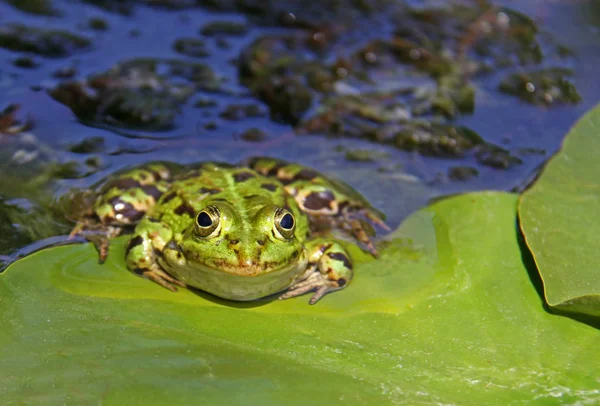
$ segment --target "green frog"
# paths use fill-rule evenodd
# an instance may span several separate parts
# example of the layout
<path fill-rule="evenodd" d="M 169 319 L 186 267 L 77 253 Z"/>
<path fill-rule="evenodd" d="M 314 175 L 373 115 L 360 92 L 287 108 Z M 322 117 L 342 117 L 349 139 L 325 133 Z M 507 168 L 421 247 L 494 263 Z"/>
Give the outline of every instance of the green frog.
<path fill-rule="evenodd" d="M 253 158 L 238 166 L 216 163 L 205 163 L 190 167 L 153 163 L 128 170 L 109 179 L 94 193 L 93 204 L 81 215 L 70 237 L 81 236 L 95 243 L 102 263 L 106 259 L 110 240 L 130 228 L 133 232 L 125 252 L 127 266 L 131 271 L 172 291 L 177 291 L 177 287 L 194 287 L 229 300 L 249 301 L 281 292 L 280 300 L 314 292 L 308 303 L 314 304 L 326 294 L 347 287 L 353 278 L 352 262 L 346 249 L 329 234 L 332 229 L 341 230 L 352 236 L 371 254 L 377 254 L 370 237 L 374 234 L 374 224 L 386 229 L 383 215 L 370 206 L 354 189 L 303 166 L 269 158 Z"/>

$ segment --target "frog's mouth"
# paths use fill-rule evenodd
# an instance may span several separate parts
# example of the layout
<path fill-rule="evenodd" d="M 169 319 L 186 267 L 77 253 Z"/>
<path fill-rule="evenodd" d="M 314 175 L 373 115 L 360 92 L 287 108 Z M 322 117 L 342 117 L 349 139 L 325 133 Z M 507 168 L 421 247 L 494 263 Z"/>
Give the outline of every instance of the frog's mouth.
<path fill-rule="evenodd" d="M 233 264 L 227 261 L 200 262 L 194 258 L 184 262 L 170 263 L 166 261 L 161 263 L 167 272 L 188 285 L 206 291 L 223 298 L 242 301 L 258 299 L 284 290 L 290 286 L 304 274 L 308 265 L 306 252 L 302 251 L 299 257 L 293 260 L 279 263 L 269 263 L 254 261 L 247 261 Z"/>
<path fill-rule="evenodd" d="M 308 261 L 299 261 L 297 259 L 279 262 L 261 262 L 253 260 L 240 261 L 240 263 L 233 263 L 223 260 L 214 260 L 209 262 L 205 262 L 193 260 L 188 260 L 187 266 L 200 271 L 223 273 L 245 277 L 255 277 L 260 275 L 285 272 L 295 269 L 300 265 L 306 268 Z"/>
<path fill-rule="evenodd" d="M 196 270 L 208 272 L 223 273 L 240 276 L 253 277 L 267 274 L 284 273 L 294 270 L 301 265 L 296 261 L 279 264 L 275 264 L 265 263 L 267 264 L 252 263 L 241 265 L 225 263 L 211 264 L 196 262 L 188 262 L 188 265 Z M 304 268 L 306 268 L 306 264 L 303 264 Z"/>
<path fill-rule="evenodd" d="M 170 272 L 178 273 L 178 269 L 186 269 L 191 272 L 222 274 L 227 274 L 245 277 L 256 277 L 262 275 L 268 274 L 292 272 L 298 268 L 306 268 L 308 263 L 306 250 L 302 249 L 295 252 L 282 261 L 262 261 L 258 258 L 240 258 L 236 261 L 232 261 L 228 259 L 216 258 L 209 258 L 198 255 L 194 252 L 190 253 L 184 253 L 180 251 L 176 251 L 166 250 L 161 265 Z"/>

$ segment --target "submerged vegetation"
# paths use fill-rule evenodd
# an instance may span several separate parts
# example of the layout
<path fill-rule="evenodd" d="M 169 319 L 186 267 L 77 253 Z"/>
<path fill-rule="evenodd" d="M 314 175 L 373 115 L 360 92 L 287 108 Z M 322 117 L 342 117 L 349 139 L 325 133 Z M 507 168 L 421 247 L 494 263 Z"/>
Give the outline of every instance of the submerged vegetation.
<path fill-rule="evenodd" d="M 175 127 L 175 120 L 181 107 L 197 89 L 219 90 L 220 81 L 208 65 L 178 60 L 136 59 L 121 63 L 105 73 L 90 76 L 84 82 L 64 82 L 49 92 L 58 101 L 69 106 L 75 115 L 83 121 L 97 125 L 109 125 L 126 128 L 140 128 L 152 131 L 169 129 Z"/>

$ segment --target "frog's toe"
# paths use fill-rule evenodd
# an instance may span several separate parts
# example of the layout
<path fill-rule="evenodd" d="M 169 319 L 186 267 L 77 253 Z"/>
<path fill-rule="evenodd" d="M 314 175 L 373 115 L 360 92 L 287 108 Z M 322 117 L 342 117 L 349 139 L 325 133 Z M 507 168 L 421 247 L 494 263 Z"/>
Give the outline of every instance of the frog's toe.
<path fill-rule="evenodd" d="M 87 224 L 87 223 L 83 221 L 78 221 L 80 222 L 77 222 L 73 229 L 71 231 L 68 237 L 68 240 L 72 240 L 74 239 L 82 233 L 85 228 Z"/>
<path fill-rule="evenodd" d="M 99 254 L 99 263 L 104 263 L 108 255 L 110 242 L 110 239 L 117 237 L 121 234 L 121 228 L 109 226 L 105 226 L 101 224 L 91 225 L 84 226 L 77 231 L 76 233 L 72 232 L 73 238 L 77 236 L 81 236 L 94 245 Z"/>
<path fill-rule="evenodd" d="M 345 216 L 346 227 L 350 228 L 350 233 L 360 242 L 369 253 L 376 257 L 378 254 L 374 244 L 371 239 L 371 236 L 375 234 L 372 225 L 362 219 L 354 218 L 349 216 Z"/>
<path fill-rule="evenodd" d="M 370 210 L 369 210 L 364 209 L 363 212 L 364 216 L 370 221 L 380 227 L 384 230 L 388 232 L 392 230 L 391 229 L 379 215 Z"/>
<path fill-rule="evenodd" d="M 312 273 L 309 277 L 289 287 L 287 291 L 279 297 L 280 301 L 286 299 L 303 295 L 312 291 L 316 291 L 309 301 L 309 304 L 314 304 L 328 293 L 341 289 L 345 286 L 337 281 L 327 280 L 319 271 Z"/>
<path fill-rule="evenodd" d="M 149 269 L 137 269 L 135 273 L 148 279 L 173 292 L 178 292 L 177 286 L 182 287 L 187 287 L 184 283 L 176 279 L 167 273 L 163 270 L 156 264 Z"/>
<path fill-rule="evenodd" d="M 108 255 L 109 247 L 110 243 L 109 239 L 104 236 L 97 242 L 98 243 L 94 242 L 99 253 L 99 263 L 104 263 Z"/>

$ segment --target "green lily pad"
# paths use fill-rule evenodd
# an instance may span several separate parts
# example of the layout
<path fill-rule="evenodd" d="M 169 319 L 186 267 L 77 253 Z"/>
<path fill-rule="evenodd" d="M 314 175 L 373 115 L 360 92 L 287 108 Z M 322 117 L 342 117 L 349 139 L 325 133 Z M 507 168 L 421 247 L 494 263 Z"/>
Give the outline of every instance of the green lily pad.
<path fill-rule="evenodd" d="M 535 185 L 522 196 L 519 206 L 519 214 L 521 226 L 527 244 L 533 255 L 543 281 L 546 300 L 549 306 L 559 311 L 600 319 L 600 260 L 598 238 L 600 234 L 600 181 L 598 166 L 598 151 L 600 147 L 600 104 L 580 119 L 565 138 L 562 148 L 548 163 Z"/>
<path fill-rule="evenodd" d="M 353 249 L 357 276 L 348 289 L 329 295 L 313 307 L 307 304 L 308 297 L 239 304 L 184 290 L 174 294 L 126 271 L 122 258 L 124 239 L 115 240 L 108 262 L 99 266 L 91 245 L 65 246 L 41 251 L 15 263 L 0 277 L 0 395 L 4 403 L 59 404 L 228 404 L 293 405 L 320 404 L 366 405 L 379 404 L 502 404 L 537 401 L 548 403 L 600 403 L 600 354 L 600 332 L 588 325 L 545 312 L 541 300 L 524 265 L 515 224 L 517 195 L 479 192 L 442 201 L 409 217 L 381 248 L 381 257 L 375 260 Z"/>

